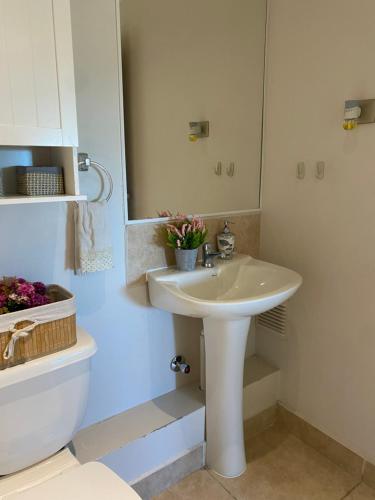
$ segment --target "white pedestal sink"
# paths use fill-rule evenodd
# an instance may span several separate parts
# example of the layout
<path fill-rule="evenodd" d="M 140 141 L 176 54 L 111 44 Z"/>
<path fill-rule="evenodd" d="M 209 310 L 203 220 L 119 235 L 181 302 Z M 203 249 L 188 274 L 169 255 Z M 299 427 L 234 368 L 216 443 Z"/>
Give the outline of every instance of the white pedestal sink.
<path fill-rule="evenodd" d="M 302 277 L 294 271 L 242 255 L 237 255 L 230 261 L 217 260 L 217 267 L 209 269 L 198 267 L 193 272 L 181 272 L 171 268 L 149 272 L 147 276 L 151 302 L 154 306 L 176 314 L 203 318 L 206 356 L 206 405 L 207 465 L 217 473 L 226 477 L 235 477 L 240 475 L 246 470 L 246 463 L 244 446 L 242 409 L 244 360 L 248 333 L 252 316 L 259 314 L 279 305 L 293 295 L 302 283 Z"/>

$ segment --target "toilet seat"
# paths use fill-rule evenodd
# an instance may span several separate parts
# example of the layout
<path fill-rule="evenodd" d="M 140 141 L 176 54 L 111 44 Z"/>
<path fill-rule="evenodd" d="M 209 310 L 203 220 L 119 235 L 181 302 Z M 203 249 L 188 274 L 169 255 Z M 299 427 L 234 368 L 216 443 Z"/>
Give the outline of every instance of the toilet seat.
<path fill-rule="evenodd" d="M 122 480 L 112 471 L 103 464 L 96 462 L 91 462 L 84 465 L 75 467 L 51 479 L 36 486 L 18 493 L 14 493 L 3 497 L 3 500 L 105 500 L 141 500 L 137 493 L 127 484 Z"/>

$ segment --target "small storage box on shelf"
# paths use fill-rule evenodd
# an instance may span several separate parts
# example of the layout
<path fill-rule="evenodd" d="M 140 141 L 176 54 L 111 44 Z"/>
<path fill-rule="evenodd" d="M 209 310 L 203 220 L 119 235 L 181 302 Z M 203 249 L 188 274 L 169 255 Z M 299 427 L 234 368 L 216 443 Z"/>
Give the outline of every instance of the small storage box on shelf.
<path fill-rule="evenodd" d="M 11 313 L 0 315 L 0 370 L 24 363 L 73 346 L 77 342 L 76 331 L 76 311 L 74 295 L 57 285 L 50 285 L 47 289 L 47 294 L 53 301 L 49 304 Z"/>
<path fill-rule="evenodd" d="M 4 190 L 3 195 L 0 195 L 0 210 L 2 205 L 12 205 L 41 203 L 68 202 L 86 200 L 88 196 L 80 194 L 77 149 L 70 147 L 37 147 L 29 146 L 22 149 L 22 155 L 19 149 L 9 146 L 0 146 L 0 173 L 2 173 L 4 178 L 3 186 Z M 31 191 L 29 179 L 25 179 L 27 191 L 20 187 L 19 191 L 25 192 L 28 194 L 17 194 L 16 165 L 21 165 L 24 161 L 24 169 L 36 169 L 36 175 L 42 174 L 40 165 L 48 165 L 57 166 L 62 169 L 57 178 L 52 179 L 48 178 L 46 183 L 42 183 L 48 190 L 40 189 L 40 183 L 37 178 L 37 191 Z M 61 194 L 46 194 L 51 192 L 51 184 L 54 192 L 64 192 Z M 61 189 L 62 179 L 61 174 L 63 174 L 63 189 Z M 22 176 L 30 170 L 24 170 Z M 54 175 L 50 170 L 46 174 Z M 39 193 L 31 195 L 30 192 Z"/>
<path fill-rule="evenodd" d="M 28 167 L 17 167 L 16 173 L 17 179 L 17 190 L 18 194 L 29 196 L 51 196 L 64 194 L 64 176 L 62 167 L 54 166 L 47 166 L 35 167 L 32 166 Z"/>

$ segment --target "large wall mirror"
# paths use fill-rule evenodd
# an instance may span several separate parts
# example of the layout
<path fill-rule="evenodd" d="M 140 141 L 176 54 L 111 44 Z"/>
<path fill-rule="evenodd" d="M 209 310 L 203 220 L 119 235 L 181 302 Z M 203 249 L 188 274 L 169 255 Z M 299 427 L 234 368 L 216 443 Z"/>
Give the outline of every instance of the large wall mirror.
<path fill-rule="evenodd" d="M 262 135 L 263 94 L 266 17 L 266 0 L 124 0 L 120 0 L 123 70 L 129 219 L 155 218 L 163 210 L 204 214 L 259 208 Z"/>

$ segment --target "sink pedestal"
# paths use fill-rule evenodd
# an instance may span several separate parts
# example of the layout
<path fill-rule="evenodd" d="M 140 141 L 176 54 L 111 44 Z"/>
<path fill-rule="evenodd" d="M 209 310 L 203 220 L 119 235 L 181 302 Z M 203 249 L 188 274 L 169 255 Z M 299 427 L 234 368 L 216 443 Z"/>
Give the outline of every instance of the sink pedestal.
<path fill-rule="evenodd" d="M 241 475 L 246 469 L 246 464 L 243 429 L 243 379 L 244 363 L 247 340 L 251 319 L 250 317 L 230 320 L 209 317 L 203 319 L 206 357 L 206 422 L 207 450 L 206 459 L 208 467 L 220 475 L 227 477 L 235 477 Z"/>

